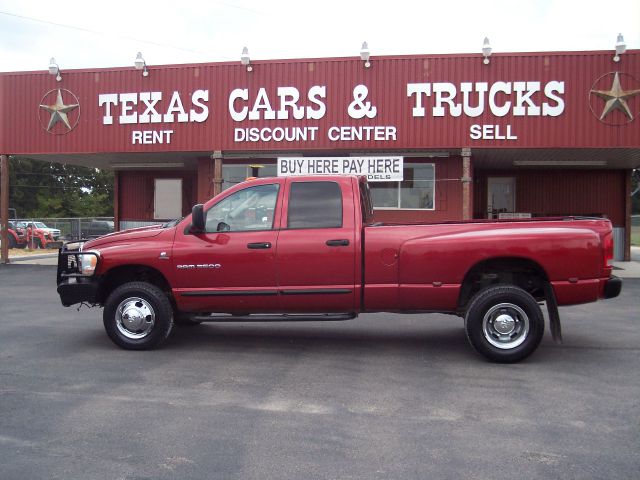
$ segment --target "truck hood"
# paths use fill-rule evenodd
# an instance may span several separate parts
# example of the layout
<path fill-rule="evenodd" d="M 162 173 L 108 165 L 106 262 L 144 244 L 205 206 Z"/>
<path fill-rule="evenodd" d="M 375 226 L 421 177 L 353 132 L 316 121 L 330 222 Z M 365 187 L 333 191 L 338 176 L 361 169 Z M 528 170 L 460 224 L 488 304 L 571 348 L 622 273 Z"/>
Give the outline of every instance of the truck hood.
<path fill-rule="evenodd" d="M 160 225 L 154 225 L 152 226 L 140 227 L 111 233 L 86 242 L 82 248 L 85 250 L 115 243 L 125 243 L 131 241 L 135 241 L 139 239 L 155 237 L 166 230 Z"/>

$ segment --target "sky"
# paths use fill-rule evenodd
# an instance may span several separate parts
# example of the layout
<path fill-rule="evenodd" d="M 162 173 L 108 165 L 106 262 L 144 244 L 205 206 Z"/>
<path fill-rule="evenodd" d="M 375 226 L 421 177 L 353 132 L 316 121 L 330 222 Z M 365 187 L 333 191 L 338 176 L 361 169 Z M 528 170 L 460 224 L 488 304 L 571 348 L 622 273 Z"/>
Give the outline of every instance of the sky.
<path fill-rule="evenodd" d="M 640 48 L 640 0 L 614 0 L 610 2 L 591 0 L 452 0 L 436 1 L 264 0 L 170 0 L 51 1 L 39 0 L 0 0 L 0 71 L 46 70 L 52 56 L 62 69 L 132 66 L 139 50 L 149 65 L 229 61 L 239 61 L 243 46 L 248 47 L 251 60 L 358 56 L 363 41 L 367 41 L 373 58 L 377 55 L 460 53 L 480 53 L 484 38 L 488 37 L 494 52 L 613 50 L 618 33 L 623 33 L 628 50 Z"/>

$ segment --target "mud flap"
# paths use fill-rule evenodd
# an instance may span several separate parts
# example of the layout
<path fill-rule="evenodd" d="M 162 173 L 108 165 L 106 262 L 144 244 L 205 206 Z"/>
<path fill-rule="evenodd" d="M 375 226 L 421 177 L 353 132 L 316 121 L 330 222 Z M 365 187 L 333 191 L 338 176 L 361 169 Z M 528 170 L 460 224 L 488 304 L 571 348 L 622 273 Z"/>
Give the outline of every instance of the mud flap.
<path fill-rule="evenodd" d="M 553 341 L 557 344 L 562 344 L 562 338 L 561 325 L 558 307 L 554 291 L 550 283 L 546 282 L 544 287 L 545 291 L 546 302 L 550 325 L 550 329 Z"/>

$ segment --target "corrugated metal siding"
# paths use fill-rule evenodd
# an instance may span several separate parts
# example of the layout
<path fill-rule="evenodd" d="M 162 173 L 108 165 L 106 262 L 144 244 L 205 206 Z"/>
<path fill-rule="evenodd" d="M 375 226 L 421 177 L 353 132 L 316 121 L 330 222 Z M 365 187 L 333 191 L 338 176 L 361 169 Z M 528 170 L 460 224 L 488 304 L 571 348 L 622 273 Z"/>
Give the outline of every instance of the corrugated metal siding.
<path fill-rule="evenodd" d="M 526 171 L 516 171 L 476 172 L 477 178 L 474 199 L 474 218 L 486 218 L 487 196 L 487 178 L 493 176 L 516 177 L 516 211 L 531 213 L 535 216 L 578 215 L 590 215 L 605 216 L 611 220 L 614 226 L 625 226 L 625 171 L 608 171 L 562 170 L 552 171 L 528 170 Z"/>
<path fill-rule="evenodd" d="M 103 69 L 92 71 L 64 71 L 60 83 L 47 73 L 0 74 L 3 120 L 0 124 L 0 151 L 13 154 L 46 153 L 138 152 L 240 150 L 328 150 L 428 148 L 549 147 L 639 147 L 640 129 L 632 124 L 617 126 L 604 125 L 590 112 L 589 91 L 599 77 L 614 70 L 637 75 L 640 70 L 640 50 L 626 52 L 619 64 L 612 63 L 612 52 L 543 53 L 539 54 L 495 54 L 488 65 L 483 65 L 480 55 L 451 55 L 373 58 L 371 69 L 365 69 L 358 58 L 255 62 L 253 72 L 248 72 L 238 63 L 152 67 L 148 78 L 133 69 Z M 427 117 L 412 118 L 413 99 L 407 96 L 407 83 L 426 82 L 452 82 L 458 89 L 461 82 L 539 81 L 543 84 L 553 80 L 565 81 L 564 112 L 560 117 L 494 117 L 487 108 L 480 117 L 432 117 L 433 95 L 425 100 Z M 102 125 L 103 108 L 98 107 L 98 94 L 161 91 L 164 97 L 159 105 L 161 113 L 167 109 L 172 93 L 179 90 L 186 111 L 191 108 L 191 93 L 198 89 L 209 89 L 209 118 L 204 123 L 171 123 L 119 125 L 117 117 L 121 107 L 114 108 L 114 125 Z M 300 105 L 308 105 L 307 90 L 314 85 L 327 86 L 326 115 L 320 120 L 267 120 L 234 122 L 228 113 L 228 97 L 233 88 L 248 88 L 251 106 L 260 87 L 266 88 L 272 107 L 277 108 L 277 86 L 295 86 L 301 94 Z M 47 114 L 38 107 L 45 93 L 58 88 L 68 89 L 77 95 L 81 107 L 78 127 L 64 135 L 49 134 L 41 127 L 37 114 Z M 236 143 L 233 136 L 235 127 L 282 127 L 317 126 L 319 130 L 317 141 Z M 326 132 L 331 126 L 394 126 L 397 130 L 397 141 L 329 141 Z M 358 83 L 369 87 L 368 98 L 378 109 L 377 118 L 356 120 L 348 117 L 347 110 L 353 99 L 353 89 Z M 469 129 L 472 124 L 492 124 L 511 127 L 518 140 L 470 140 Z M 171 144 L 131 145 L 133 130 L 174 130 Z M 640 110 L 640 96 L 627 99 L 635 114 Z M 608 88 L 612 77 L 608 77 L 596 88 Z M 544 95 L 537 93 L 533 97 L 539 105 Z M 640 86 L 624 83 L 622 88 L 635 89 Z M 595 99 L 597 109 L 604 105 L 600 99 Z M 142 114 L 142 103 L 136 110 Z"/>
<path fill-rule="evenodd" d="M 123 171 L 119 173 L 120 207 L 120 214 L 119 218 L 120 224 L 125 221 L 152 221 L 154 212 L 154 178 L 182 178 L 183 184 L 182 215 L 187 215 L 196 202 L 197 188 L 195 173 L 189 172 L 127 172 Z"/>

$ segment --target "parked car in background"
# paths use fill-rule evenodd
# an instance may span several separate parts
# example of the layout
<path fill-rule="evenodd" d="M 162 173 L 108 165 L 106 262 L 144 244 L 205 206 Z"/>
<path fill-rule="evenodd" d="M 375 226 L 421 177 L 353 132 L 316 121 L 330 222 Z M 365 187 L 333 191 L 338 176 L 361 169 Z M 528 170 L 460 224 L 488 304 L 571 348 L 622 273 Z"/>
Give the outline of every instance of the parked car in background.
<path fill-rule="evenodd" d="M 87 223 L 82 225 L 82 238 L 95 238 L 114 232 L 114 221 L 110 220 L 98 220 L 94 219 Z"/>
<path fill-rule="evenodd" d="M 14 221 L 8 221 L 8 248 L 25 248 L 27 245 L 27 239 L 26 230 L 24 227 L 18 226 Z"/>
<path fill-rule="evenodd" d="M 56 239 L 53 232 L 57 232 L 58 239 L 60 235 L 60 231 L 56 229 L 49 229 L 46 224 L 44 229 L 37 226 L 45 224 L 41 222 L 19 222 L 16 224 L 19 228 L 23 228 L 26 232 L 26 246 L 30 248 L 48 248 L 53 249 L 62 247 L 63 242 Z"/>
<path fill-rule="evenodd" d="M 26 222 L 27 228 L 37 229 L 43 232 L 50 233 L 54 241 L 58 241 L 60 237 L 60 230 L 58 229 L 47 227 L 47 225 L 42 222 L 36 221 Z"/>

